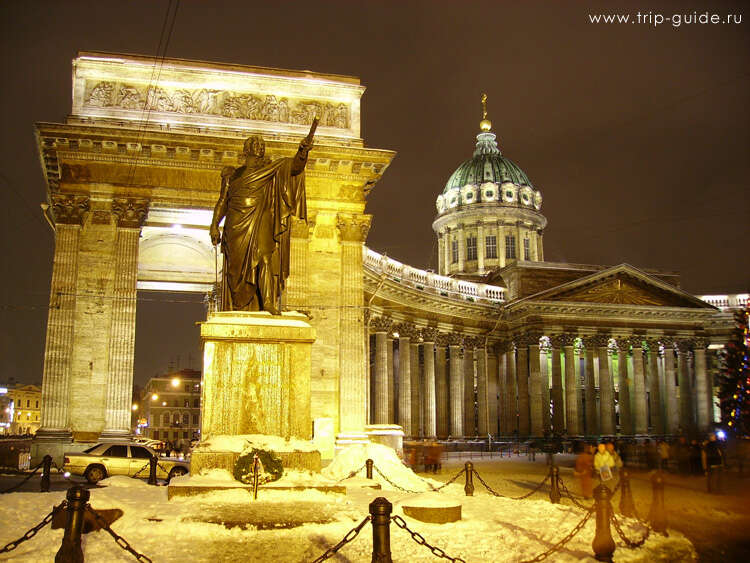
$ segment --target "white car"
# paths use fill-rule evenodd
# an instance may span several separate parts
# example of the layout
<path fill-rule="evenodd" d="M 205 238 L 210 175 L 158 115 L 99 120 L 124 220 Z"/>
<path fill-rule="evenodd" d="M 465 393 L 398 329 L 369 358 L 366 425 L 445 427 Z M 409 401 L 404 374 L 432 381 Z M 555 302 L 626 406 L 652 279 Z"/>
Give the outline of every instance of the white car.
<path fill-rule="evenodd" d="M 101 480 L 113 475 L 137 476 L 143 478 L 149 478 L 149 461 L 152 456 L 158 456 L 156 451 L 145 445 L 135 442 L 104 442 L 95 445 L 81 452 L 65 452 L 63 469 L 71 474 L 84 476 L 88 482 L 94 484 Z M 157 479 L 168 479 L 189 473 L 189 462 L 172 459 L 159 458 L 157 469 Z"/>

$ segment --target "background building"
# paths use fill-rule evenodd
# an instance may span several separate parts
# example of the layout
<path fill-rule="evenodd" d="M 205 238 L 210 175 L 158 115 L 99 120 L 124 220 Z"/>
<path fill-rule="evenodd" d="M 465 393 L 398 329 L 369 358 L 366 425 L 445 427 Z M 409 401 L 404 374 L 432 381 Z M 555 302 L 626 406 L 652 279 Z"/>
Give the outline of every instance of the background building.
<path fill-rule="evenodd" d="M 6 386 L 0 385 L 0 430 L 7 435 L 20 435 L 35 434 L 41 423 L 41 404 L 42 398 L 41 387 L 36 385 L 11 384 Z"/>
<path fill-rule="evenodd" d="M 138 407 L 139 419 L 145 419 L 146 425 L 140 428 L 142 436 L 169 442 L 179 449 L 188 447 L 192 439 L 200 437 L 200 425 L 201 371 L 184 369 L 149 379 L 141 395 L 141 402 Z"/>

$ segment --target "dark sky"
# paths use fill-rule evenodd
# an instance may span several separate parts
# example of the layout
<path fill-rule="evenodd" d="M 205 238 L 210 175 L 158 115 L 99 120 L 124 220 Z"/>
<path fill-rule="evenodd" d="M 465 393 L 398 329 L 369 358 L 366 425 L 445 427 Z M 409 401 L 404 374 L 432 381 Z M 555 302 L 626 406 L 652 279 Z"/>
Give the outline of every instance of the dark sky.
<path fill-rule="evenodd" d="M 367 89 L 362 102 L 362 135 L 367 146 L 398 151 L 398 156 L 370 196 L 367 211 L 375 216 L 367 245 L 417 267 L 436 267 L 435 240 L 431 227 L 435 212 L 434 202 L 452 171 L 472 153 L 480 117 L 479 96 L 485 90 L 489 97 L 489 112 L 503 152 L 525 171 L 544 196 L 542 211 L 550 221 L 544 237 L 546 260 L 599 264 L 627 263 L 681 272 L 683 288 L 695 293 L 735 293 L 750 290 L 747 248 L 749 207 L 746 193 L 750 171 L 750 12 L 743 2 L 576 2 L 430 1 L 202 2 L 181 1 L 166 56 L 360 76 Z M 0 171 L 2 277 L 0 299 L 0 380 L 41 381 L 53 238 L 38 209 L 47 196 L 31 131 L 34 121 L 62 122 L 71 109 L 71 61 L 79 49 L 156 55 L 168 1 L 0 1 L 2 143 Z M 204 316 L 198 296 L 143 294 L 139 296 L 135 380 L 141 382 L 170 365 L 199 367 L 198 333 L 193 324 Z M 742 23 L 711 25 L 590 24 L 589 14 L 620 13 L 635 18 L 638 12 L 656 17 L 707 12 L 742 16 Z"/>

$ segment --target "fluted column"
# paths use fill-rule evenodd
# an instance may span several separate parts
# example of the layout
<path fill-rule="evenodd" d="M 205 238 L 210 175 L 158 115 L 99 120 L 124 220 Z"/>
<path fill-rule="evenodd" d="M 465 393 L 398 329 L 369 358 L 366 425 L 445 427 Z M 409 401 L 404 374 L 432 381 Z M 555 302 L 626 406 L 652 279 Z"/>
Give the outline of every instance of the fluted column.
<path fill-rule="evenodd" d="M 694 342 L 694 349 L 693 349 L 695 365 L 696 401 L 696 412 L 697 430 L 700 432 L 708 432 L 713 421 L 712 394 L 712 387 L 706 367 L 706 352 L 707 340 L 704 338 L 696 338 Z"/>
<path fill-rule="evenodd" d="M 609 335 L 597 335 L 596 342 L 599 368 L 600 410 L 600 433 L 604 435 L 615 435 L 615 416 L 614 393 L 613 379 L 611 373 L 609 363 L 609 348 L 608 350 L 609 339 Z"/>
<path fill-rule="evenodd" d="M 674 341 L 670 339 L 664 341 L 664 359 L 665 399 L 667 430 L 669 434 L 676 434 L 680 425 L 678 389 L 676 385 L 675 362 L 675 354 Z"/>
<path fill-rule="evenodd" d="M 339 363 L 339 425 L 341 433 L 363 432 L 367 421 L 367 378 L 364 333 L 364 315 L 361 307 L 364 300 L 363 269 L 363 245 L 370 227 L 371 215 L 361 215 L 339 214 L 337 222 L 341 245 L 341 273 L 340 282 L 341 308 L 339 314 L 339 330 L 340 340 Z"/>
<path fill-rule="evenodd" d="M 518 431 L 518 399 L 516 368 L 516 349 L 513 342 L 509 342 L 507 350 L 505 354 L 505 374 L 504 391 L 505 393 L 503 401 L 506 425 L 506 435 L 515 435 Z"/>
<path fill-rule="evenodd" d="M 569 436 L 573 436 L 581 434 L 581 430 L 578 423 L 578 382 L 576 378 L 575 366 L 577 359 L 575 351 L 575 335 L 568 333 L 560 336 L 560 340 L 564 353 L 565 389 L 565 425 L 566 431 Z"/>
<path fill-rule="evenodd" d="M 638 336 L 633 336 L 629 340 L 632 347 L 633 377 L 633 395 L 632 400 L 633 410 L 634 430 L 635 434 L 648 434 L 647 417 L 647 411 L 646 407 L 647 403 L 642 342 L 642 338 Z"/>
<path fill-rule="evenodd" d="M 435 376 L 436 386 L 435 390 L 436 402 L 436 415 L 437 437 L 444 438 L 448 437 L 450 433 L 451 407 L 449 401 L 449 384 L 448 380 L 446 351 L 448 343 L 448 336 L 443 334 L 437 334 L 435 343 L 436 347 L 435 352 Z"/>
<path fill-rule="evenodd" d="M 656 434 L 662 434 L 665 432 L 662 415 L 661 396 L 659 385 L 659 373 L 658 364 L 659 342 L 656 338 L 647 340 L 648 348 L 648 364 L 647 379 L 649 394 L 649 407 L 652 432 Z"/>
<path fill-rule="evenodd" d="M 464 404 L 463 408 L 464 418 L 464 423 L 463 430 L 465 436 L 476 436 L 475 419 L 475 377 L 474 354 L 475 339 L 466 337 L 464 339 L 463 368 L 463 388 Z"/>
<path fill-rule="evenodd" d="M 541 346 L 540 340 L 540 353 L 539 357 L 541 381 L 541 394 L 542 398 L 541 411 L 543 430 L 545 435 L 549 433 L 551 429 L 550 401 L 550 369 L 548 360 L 550 352 L 549 345 Z"/>
<path fill-rule="evenodd" d="M 388 376 L 388 334 L 391 328 L 391 319 L 384 317 L 374 317 L 370 322 L 372 329 L 375 333 L 375 380 L 374 384 L 375 404 L 375 410 L 373 419 L 375 424 L 386 424 L 390 423 L 388 406 L 389 400 L 389 390 L 390 382 Z"/>
<path fill-rule="evenodd" d="M 450 334 L 451 339 L 449 347 L 450 359 L 450 433 L 451 437 L 460 437 L 464 435 L 463 424 L 464 420 L 463 415 L 464 398 L 463 395 L 463 363 L 461 360 L 461 336 L 457 334 Z"/>
<path fill-rule="evenodd" d="M 591 337 L 585 337 L 583 340 L 585 348 L 585 368 L 584 383 L 585 413 L 586 418 L 585 423 L 586 434 L 591 435 L 595 435 L 599 434 L 599 424 L 596 401 L 596 396 L 594 359 L 596 343 L 596 339 Z"/>
<path fill-rule="evenodd" d="M 55 245 L 46 336 L 42 390 L 41 413 L 41 427 L 37 434 L 37 438 L 52 437 L 62 437 L 69 438 L 71 434 L 68 417 L 69 397 L 73 343 L 73 330 L 75 319 L 79 240 L 82 222 L 89 208 L 88 196 L 71 196 L 53 195 L 51 209 L 55 222 Z"/>
<path fill-rule="evenodd" d="M 622 434 L 630 435 L 634 433 L 632 413 L 632 405 L 630 389 L 631 385 L 631 381 L 628 368 L 629 360 L 629 341 L 625 338 L 621 338 L 617 340 L 618 350 L 618 392 L 619 400 L 620 430 Z"/>
<path fill-rule="evenodd" d="M 477 377 L 477 433 L 481 436 L 486 436 L 489 431 L 489 413 L 487 359 L 487 352 L 484 346 L 475 348 L 474 355 Z"/>
<path fill-rule="evenodd" d="M 502 341 L 495 343 L 495 350 L 497 357 L 497 375 L 498 379 L 497 394 L 498 399 L 497 403 L 498 435 L 507 435 L 512 434 L 512 429 L 509 429 L 508 413 L 505 411 L 508 407 L 506 397 L 510 391 L 506 388 L 507 374 L 507 356 L 509 347 L 507 342 Z"/>
<path fill-rule="evenodd" d="M 410 348 L 411 402 L 411 421 L 413 436 L 418 437 L 422 436 L 422 390 L 419 357 L 419 349 L 420 345 L 416 333 L 411 336 Z"/>
<path fill-rule="evenodd" d="M 519 436 L 529 436 L 530 432 L 529 382 L 528 346 L 529 342 L 528 336 L 523 336 L 517 337 L 516 342 L 517 353 L 516 358 L 516 380 L 518 392 L 518 418 Z"/>
<path fill-rule="evenodd" d="M 414 436 L 412 424 L 411 393 L 411 327 L 405 324 L 401 324 L 396 327 L 399 337 L 398 396 L 398 424 L 403 427 L 405 435 L 409 437 Z"/>
<path fill-rule="evenodd" d="M 112 211 L 117 219 L 117 232 L 115 246 L 114 283 L 110 332 L 108 377 L 106 387 L 105 425 L 101 436 L 126 436 L 132 433 L 130 428 L 135 342 L 137 290 L 138 248 L 141 227 L 147 215 L 148 203 L 144 201 L 131 199 L 114 199 L 112 205 Z"/>
<path fill-rule="evenodd" d="M 543 416 L 543 411 L 547 410 L 544 405 L 542 389 L 540 362 L 540 354 L 539 335 L 530 333 L 529 338 L 528 352 L 529 372 L 529 397 L 530 419 L 530 434 L 533 436 L 542 436 L 544 433 Z"/>
<path fill-rule="evenodd" d="M 387 334 L 386 349 L 387 359 L 386 363 L 388 384 L 388 424 L 397 424 L 396 415 L 396 376 L 394 367 L 394 340 L 392 337 L 392 333 Z"/>
<path fill-rule="evenodd" d="M 315 215 L 309 214 L 306 222 L 290 216 L 290 269 L 283 298 L 285 303 L 285 309 L 290 310 L 303 309 L 309 302 L 308 296 L 309 280 L 309 245 L 310 237 L 315 225 Z"/>
<path fill-rule="evenodd" d="M 551 378 L 552 382 L 551 395 L 551 399 L 553 412 L 552 419 L 552 428 L 555 433 L 562 434 L 565 428 L 565 415 L 564 394 L 562 382 L 562 373 L 561 350 L 564 341 L 561 335 L 555 335 L 550 337 L 550 348 L 548 353 L 551 355 Z"/>
<path fill-rule="evenodd" d="M 692 345 L 692 341 L 688 340 L 678 340 L 677 345 L 679 354 L 678 357 L 678 375 L 680 416 L 679 423 L 680 427 L 685 431 L 689 432 L 693 430 L 693 419 L 692 390 L 690 382 L 689 365 L 689 356 Z"/>
<path fill-rule="evenodd" d="M 488 425 L 487 432 L 496 437 L 499 433 L 498 393 L 498 354 L 494 345 L 485 349 L 486 361 L 487 385 L 487 399 Z"/>
<path fill-rule="evenodd" d="M 432 329 L 422 329 L 423 342 L 424 374 L 424 436 L 427 438 L 434 438 L 437 436 L 436 383 L 435 360 L 435 346 L 436 330 Z"/>

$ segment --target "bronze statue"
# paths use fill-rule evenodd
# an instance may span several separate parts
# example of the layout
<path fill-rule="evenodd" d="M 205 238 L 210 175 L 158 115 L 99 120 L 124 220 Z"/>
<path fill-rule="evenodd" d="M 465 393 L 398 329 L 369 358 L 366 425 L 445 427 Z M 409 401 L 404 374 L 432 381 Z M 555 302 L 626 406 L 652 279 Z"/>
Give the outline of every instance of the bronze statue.
<path fill-rule="evenodd" d="M 216 246 L 221 240 L 221 249 L 224 257 L 219 310 L 267 311 L 276 315 L 280 314 L 280 298 L 289 274 L 290 242 L 290 216 L 307 221 L 304 171 L 318 121 L 315 117 L 309 135 L 302 140 L 294 157 L 282 158 L 272 162 L 265 157 L 265 143 L 260 135 L 249 137 L 244 144 L 245 165 L 238 168 L 226 167 L 221 172 L 221 192 L 214 211 L 210 232 L 212 243 Z M 219 226 L 224 217 L 223 237 L 219 235 Z"/>

